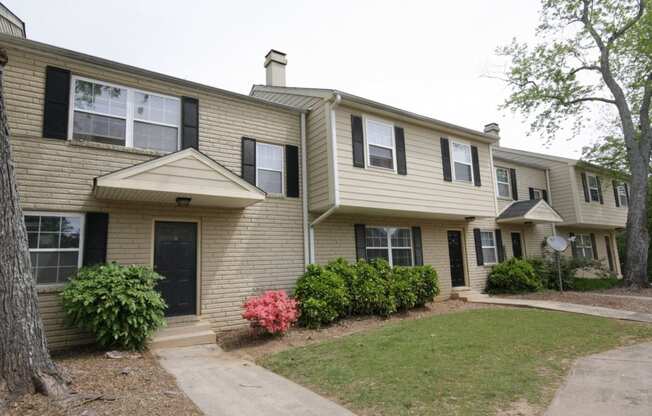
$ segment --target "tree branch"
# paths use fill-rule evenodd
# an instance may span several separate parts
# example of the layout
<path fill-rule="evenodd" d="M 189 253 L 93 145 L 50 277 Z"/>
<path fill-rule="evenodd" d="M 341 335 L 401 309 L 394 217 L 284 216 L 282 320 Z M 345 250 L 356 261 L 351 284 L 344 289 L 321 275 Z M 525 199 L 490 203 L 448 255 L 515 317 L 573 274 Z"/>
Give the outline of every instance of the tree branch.
<path fill-rule="evenodd" d="M 637 15 L 628 22 L 621 28 L 613 33 L 608 40 L 607 44 L 610 46 L 619 38 L 624 34 L 639 21 L 642 17 L 644 13 L 645 5 L 645 0 L 639 0 L 639 6 Z"/>
<path fill-rule="evenodd" d="M 579 72 L 586 70 L 601 72 L 601 68 L 599 66 L 595 65 L 585 65 L 573 69 L 569 72 L 568 76 L 574 75 Z"/>

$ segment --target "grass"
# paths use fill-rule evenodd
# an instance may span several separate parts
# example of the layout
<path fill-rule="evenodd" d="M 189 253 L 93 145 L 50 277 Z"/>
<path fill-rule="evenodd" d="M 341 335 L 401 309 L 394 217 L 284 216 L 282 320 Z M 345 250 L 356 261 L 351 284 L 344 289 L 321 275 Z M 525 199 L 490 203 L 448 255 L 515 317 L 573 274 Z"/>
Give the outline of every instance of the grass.
<path fill-rule="evenodd" d="M 573 360 L 577 357 L 613 348 L 625 343 L 652 339 L 652 327 L 594 317 L 536 310 L 496 309 L 481 309 L 392 324 L 382 328 L 305 347 L 287 350 L 265 358 L 260 363 L 266 367 L 339 402 L 362 415 L 491 415 L 517 401 L 524 400 L 536 407 L 543 407 L 551 398 Z"/>
<path fill-rule="evenodd" d="M 598 278 L 594 279 L 588 278 L 575 278 L 573 281 L 573 285 L 572 290 L 582 292 L 586 291 L 603 290 L 609 289 L 618 286 L 622 283 L 622 280 L 615 278 Z"/>

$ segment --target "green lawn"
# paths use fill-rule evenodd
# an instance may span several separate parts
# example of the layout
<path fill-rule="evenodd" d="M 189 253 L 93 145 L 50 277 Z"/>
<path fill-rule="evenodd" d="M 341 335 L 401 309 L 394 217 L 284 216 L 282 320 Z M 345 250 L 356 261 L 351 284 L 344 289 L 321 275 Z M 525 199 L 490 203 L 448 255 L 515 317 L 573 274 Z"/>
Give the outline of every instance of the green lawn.
<path fill-rule="evenodd" d="M 363 415 L 490 415 L 516 401 L 524 399 L 536 406 L 542 407 L 550 400 L 574 358 L 616 347 L 624 343 L 652 339 L 652 326 L 624 322 L 580 315 L 525 309 L 480 309 L 391 324 L 382 328 L 305 347 L 287 350 L 261 360 L 262 365 L 339 402 Z"/>

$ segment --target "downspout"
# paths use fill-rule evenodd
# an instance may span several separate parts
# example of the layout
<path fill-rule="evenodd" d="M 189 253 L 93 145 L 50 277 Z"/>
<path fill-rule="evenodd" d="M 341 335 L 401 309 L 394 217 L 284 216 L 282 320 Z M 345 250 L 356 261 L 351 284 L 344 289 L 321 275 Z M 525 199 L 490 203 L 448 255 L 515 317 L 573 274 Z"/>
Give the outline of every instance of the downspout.
<path fill-rule="evenodd" d="M 546 186 L 548 195 L 548 199 L 547 203 L 552 207 L 553 202 L 552 198 L 552 194 L 550 184 L 550 179 L 549 175 L 550 169 L 546 167 L 545 172 Z M 557 235 L 556 231 L 556 227 L 555 223 L 551 223 L 552 227 L 553 235 L 555 236 Z"/>
<path fill-rule="evenodd" d="M 308 198 L 307 159 L 306 121 L 306 113 L 302 112 L 300 115 L 300 134 L 301 156 L 301 171 L 302 179 L 301 183 L 302 189 L 302 219 L 304 243 L 304 262 L 306 266 L 310 263 L 310 246 L 308 208 Z"/>
<path fill-rule="evenodd" d="M 333 205 L 325 212 L 313 221 L 309 227 L 309 242 L 310 248 L 309 253 L 310 263 L 315 263 L 315 256 L 314 227 L 332 215 L 340 207 L 339 190 L 339 179 L 337 169 L 337 148 L 336 117 L 335 110 L 341 101 L 341 95 L 336 93 L 328 101 L 328 109 L 329 121 L 328 132 L 331 151 L 329 163 L 331 169 L 333 188 Z"/>

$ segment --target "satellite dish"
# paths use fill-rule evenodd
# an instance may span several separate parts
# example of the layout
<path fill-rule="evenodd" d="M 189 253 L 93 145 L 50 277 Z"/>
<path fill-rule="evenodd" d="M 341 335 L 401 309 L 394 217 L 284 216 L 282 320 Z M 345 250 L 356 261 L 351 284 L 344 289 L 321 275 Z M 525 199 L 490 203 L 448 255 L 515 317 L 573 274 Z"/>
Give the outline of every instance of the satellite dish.
<path fill-rule="evenodd" d="M 568 244 L 567 240 L 560 236 L 549 236 L 546 240 L 547 245 L 555 251 L 558 252 L 562 252 L 566 250 L 568 246 Z"/>

